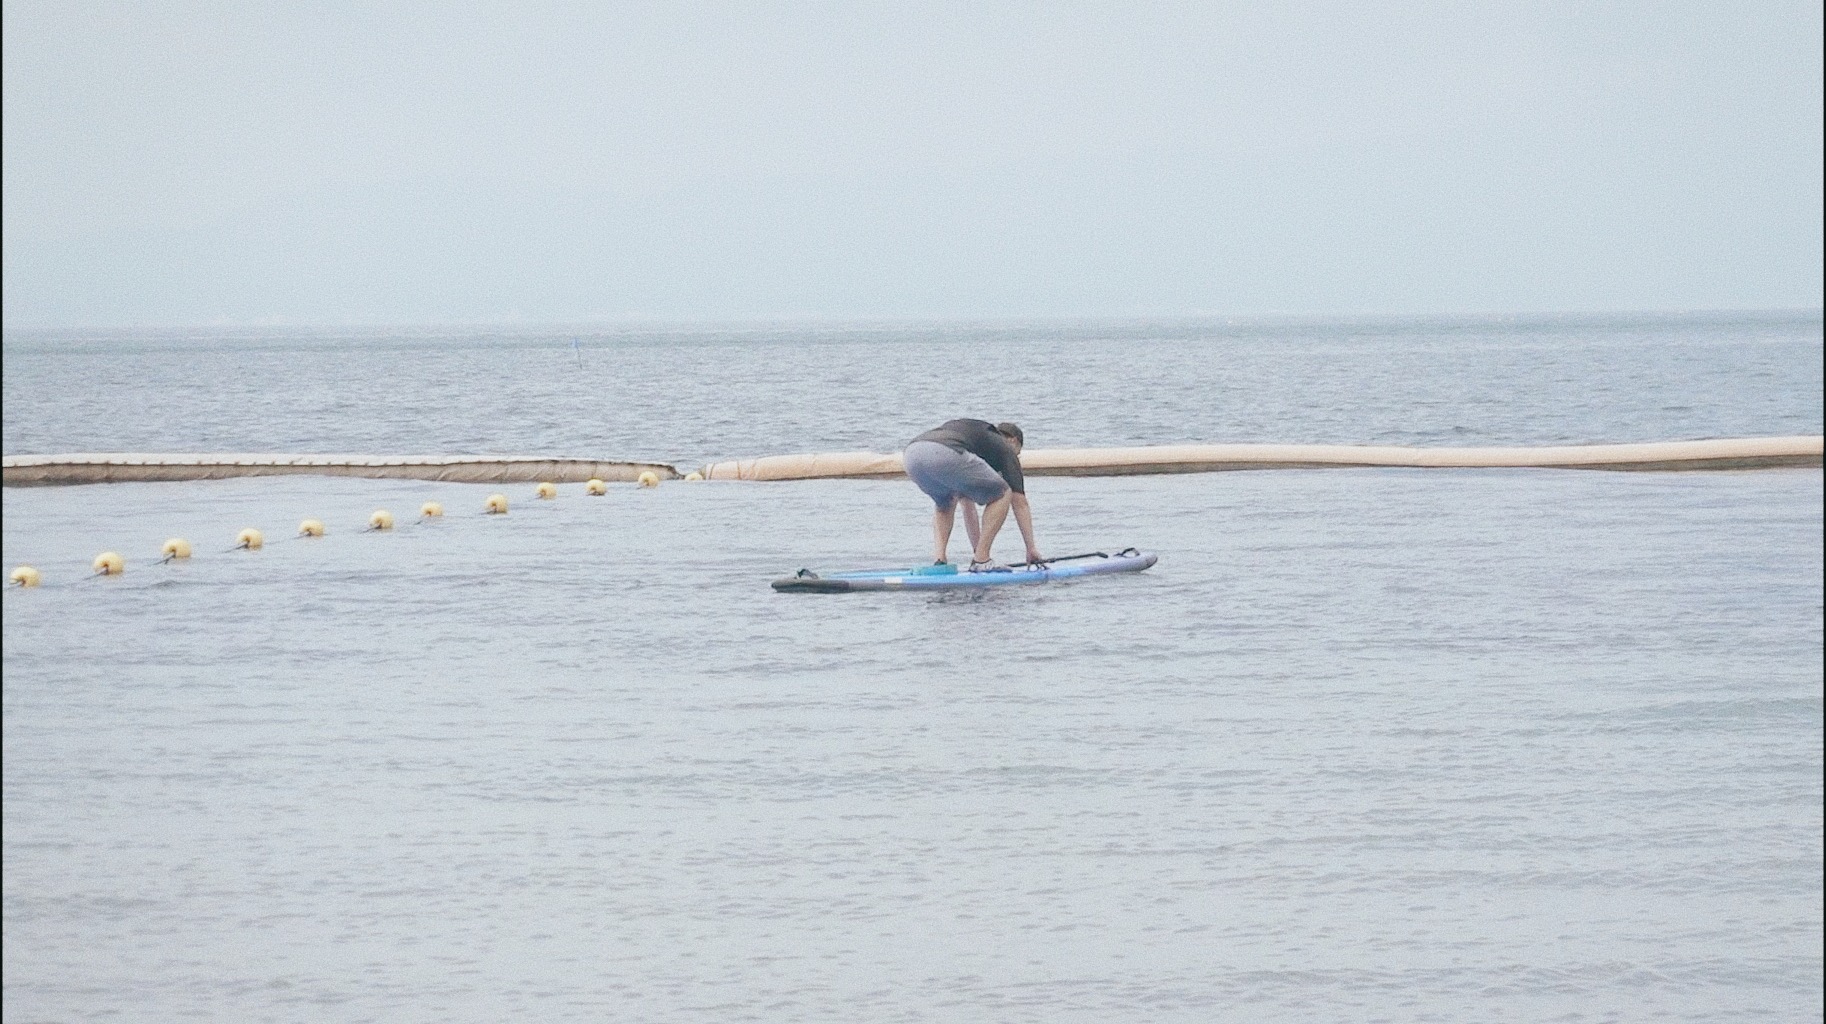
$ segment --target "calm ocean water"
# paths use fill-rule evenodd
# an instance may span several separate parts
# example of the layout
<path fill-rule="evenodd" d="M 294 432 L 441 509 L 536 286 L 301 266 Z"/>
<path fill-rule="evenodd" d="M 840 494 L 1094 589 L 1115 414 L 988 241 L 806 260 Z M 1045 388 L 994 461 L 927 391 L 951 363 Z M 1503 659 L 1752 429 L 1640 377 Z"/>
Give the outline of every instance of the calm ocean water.
<path fill-rule="evenodd" d="M 1139 544 L 1163 556 L 1141 575 L 982 595 L 776 596 L 766 582 L 794 569 L 913 561 L 928 543 L 924 500 L 904 481 L 679 484 L 538 502 L 519 484 L 507 518 L 476 515 L 491 488 L 403 481 L 291 478 L 4 491 L 4 562 L 43 568 L 47 587 L 4 594 L 4 1014 L 7 1020 L 438 1021 L 457 1020 L 1819 1020 L 1822 1014 L 1822 473 L 1810 469 L 1698 474 L 1349 470 L 1033 481 L 1036 527 L 1049 554 Z M 5 354 L 4 450 L 543 452 L 674 461 L 897 444 L 951 414 L 1020 420 L 1035 446 L 1243 440 L 1456 444 L 1616 441 L 1821 432 L 1821 317 L 1817 313 L 1480 320 L 1210 321 L 482 334 L 9 337 Z M 446 503 L 444 521 L 363 535 L 372 508 L 410 515 L 426 499 Z M 95 552 L 129 554 L 123 578 L 82 580 Z M 151 565 L 171 535 L 197 543 L 191 564 Z M 267 551 L 223 553 L 244 525 L 268 531 Z M 283 540 L 306 515 L 330 523 L 322 540 Z"/>
<path fill-rule="evenodd" d="M 988 326 L 782 328 L 466 333 L 83 335 L 7 338 L 3 446 L 7 454 L 83 451 L 267 451 L 573 454 L 686 463 L 796 451 L 897 450 L 908 438 L 958 411 L 1021 422 L 1033 447 L 1235 441 L 1468 445 L 1639 441 L 1821 432 L 1821 315 L 1817 313 L 1432 319 L 1127 321 Z"/>

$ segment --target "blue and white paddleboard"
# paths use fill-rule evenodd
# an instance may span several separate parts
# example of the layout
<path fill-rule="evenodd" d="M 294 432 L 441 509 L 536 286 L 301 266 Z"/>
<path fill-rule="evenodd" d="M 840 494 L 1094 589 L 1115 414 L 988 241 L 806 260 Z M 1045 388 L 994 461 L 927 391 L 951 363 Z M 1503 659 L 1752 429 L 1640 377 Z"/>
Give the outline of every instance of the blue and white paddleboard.
<path fill-rule="evenodd" d="M 1155 564 L 1157 554 L 1129 548 L 1114 554 L 1094 552 L 987 572 L 964 572 L 949 564 L 910 568 L 854 571 L 820 575 L 803 568 L 794 576 L 774 581 L 772 585 L 776 591 L 794 593 L 839 593 L 859 591 L 964 589 L 1021 584 L 1033 584 L 1100 574 L 1142 571 Z"/>

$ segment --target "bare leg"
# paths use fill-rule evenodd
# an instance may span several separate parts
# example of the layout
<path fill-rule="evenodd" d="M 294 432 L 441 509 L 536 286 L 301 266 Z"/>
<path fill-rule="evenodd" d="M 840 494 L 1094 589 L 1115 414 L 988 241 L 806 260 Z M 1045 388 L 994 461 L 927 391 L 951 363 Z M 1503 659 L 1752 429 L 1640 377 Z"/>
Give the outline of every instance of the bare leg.
<path fill-rule="evenodd" d="M 982 513 L 981 534 L 975 546 L 973 556 L 976 561 L 989 561 L 995 537 L 1006 520 L 1010 508 L 1012 491 L 1007 491 L 999 498 L 984 507 Z"/>
<path fill-rule="evenodd" d="M 954 523 L 955 502 L 935 507 L 933 523 L 934 545 L 934 563 L 948 561 L 948 546 Z"/>
<path fill-rule="evenodd" d="M 957 506 L 962 509 L 964 526 L 973 553 L 978 543 L 980 535 L 980 524 L 978 507 L 972 500 L 960 496 L 957 500 Z"/>

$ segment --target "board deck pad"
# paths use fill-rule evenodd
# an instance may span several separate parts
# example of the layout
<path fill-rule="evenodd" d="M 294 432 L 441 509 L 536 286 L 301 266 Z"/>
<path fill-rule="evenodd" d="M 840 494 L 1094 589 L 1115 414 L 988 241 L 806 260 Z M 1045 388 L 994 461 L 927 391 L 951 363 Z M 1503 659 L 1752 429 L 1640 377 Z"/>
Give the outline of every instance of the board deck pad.
<path fill-rule="evenodd" d="M 1114 553 L 1093 552 L 1031 564 L 1016 565 L 1000 571 L 965 572 L 947 564 L 906 568 L 861 570 L 820 575 L 803 568 L 796 575 L 773 581 L 772 588 L 782 593 L 841 593 L 862 591 L 967 589 L 1000 586 L 1044 583 L 1094 575 L 1142 571 L 1157 563 L 1157 554 L 1130 548 Z"/>

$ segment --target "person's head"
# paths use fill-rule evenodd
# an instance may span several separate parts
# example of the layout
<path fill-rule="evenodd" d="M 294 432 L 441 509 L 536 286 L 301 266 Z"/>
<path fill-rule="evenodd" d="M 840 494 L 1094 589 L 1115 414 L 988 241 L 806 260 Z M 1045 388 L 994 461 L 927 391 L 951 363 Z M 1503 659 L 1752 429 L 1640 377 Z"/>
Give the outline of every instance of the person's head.
<path fill-rule="evenodd" d="M 1005 421 L 995 425 L 995 431 L 1007 438 L 1017 453 L 1021 451 L 1024 445 L 1024 436 L 1020 427 L 1014 423 Z"/>

